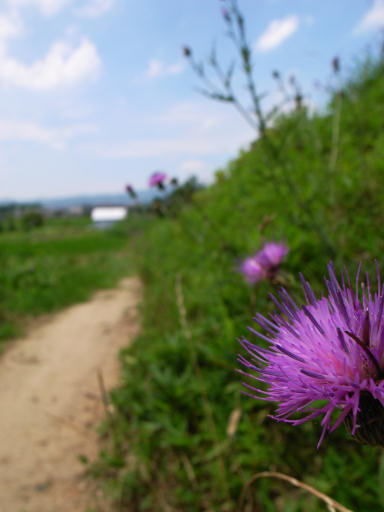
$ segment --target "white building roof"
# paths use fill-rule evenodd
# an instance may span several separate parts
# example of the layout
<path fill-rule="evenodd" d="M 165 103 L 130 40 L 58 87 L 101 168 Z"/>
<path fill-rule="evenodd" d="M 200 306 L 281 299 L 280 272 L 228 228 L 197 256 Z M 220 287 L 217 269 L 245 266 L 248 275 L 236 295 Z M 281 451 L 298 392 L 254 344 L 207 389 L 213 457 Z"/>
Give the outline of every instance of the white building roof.
<path fill-rule="evenodd" d="M 110 206 L 110 207 L 107 206 L 103 207 L 96 207 L 92 209 L 91 214 L 91 219 L 95 222 L 110 222 L 122 220 L 127 216 L 127 207 Z"/>

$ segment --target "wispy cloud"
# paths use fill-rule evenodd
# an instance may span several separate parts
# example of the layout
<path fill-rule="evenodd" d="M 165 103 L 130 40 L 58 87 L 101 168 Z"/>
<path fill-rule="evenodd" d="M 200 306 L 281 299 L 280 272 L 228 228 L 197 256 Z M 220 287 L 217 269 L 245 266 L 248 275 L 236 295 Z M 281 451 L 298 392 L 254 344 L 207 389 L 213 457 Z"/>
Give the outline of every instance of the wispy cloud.
<path fill-rule="evenodd" d="M 144 123 L 147 129 L 143 137 L 129 137 L 110 140 L 102 140 L 82 146 L 85 151 L 90 153 L 94 156 L 110 159 L 164 159 L 175 158 L 190 162 L 191 161 L 204 160 L 203 156 L 234 155 L 242 147 L 252 141 L 255 137 L 254 131 L 240 118 L 230 110 L 223 110 L 215 104 L 209 104 L 202 98 L 201 100 L 182 102 L 171 105 L 155 115 L 149 113 L 146 118 L 141 117 L 139 122 Z M 133 129 L 132 134 L 137 131 L 137 121 L 131 119 Z"/>
<path fill-rule="evenodd" d="M 37 0 L 6 0 L 7 5 L 13 12 L 20 10 L 21 8 L 32 7 L 37 9 L 45 16 L 51 16 L 56 14 L 65 7 L 70 5 L 74 7 L 77 14 L 86 17 L 97 17 L 112 8 L 116 0 Z"/>
<path fill-rule="evenodd" d="M 207 166 L 208 165 L 204 162 L 200 160 L 186 160 L 188 161 L 183 161 L 180 166 L 179 169 L 184 172 L 189 172 L 193 173 L 200 172 L 206 170 Z"/>
<path fill-rule="evenodd" d="M 384 0 L 374 0 L 372 7 L 367 11 L 358 24 L 354 29 L 354 33 L 356 34 L 374 29 L 381 28 L 384 26 Z"/>
<path fill-rule="evenodd" d="M 163 71 L 163 65 L 162 61 L 155 59 L 151 59 L 148 64 L 148 66 L 145 72 L 145 75 L 150 78 L 155 78 L 159 76 L 160 76 Z"/>
<path fill-rule="evenodd" d="M 208 138 L 202 135 L 192 134 L 162 138 L 157 137 L 139 138 L 135 138 L 118 143 L 101 143 L 82 147 L 97 156 L 109 159 L 131 159 L 177 157 L 188 155 L 198 156 L 217 155 L 229 155 L 235 152 L 246 143 L 251 141 L 251 137 L 246 138 L 243 133 L 235 137 L 232 132 L 229 134 L 221 134 L 216 138 Z"/>
<path fill-rule="evenodd" d="M 200 131 L 202 133 L 212 132 L 221 126 L 224 121 L 222 117 L 211 111 L 211 109 L 206 108 L 202 108 L 201 103 L 196 101 L 185 101 L 174 105 L 160 115 L 153 117 L 150 121 L 163 126 L 170 126 L 183 129 L 187 127 Z"/>
<path fill-rule="evenodd" d="M 59 11 L 66 5 L 72 2 L 72 0 L 7 0 L 7 5 L 13 9 L 17 9 L 21 7 L 34 7 L 38 9 L 43 14 L 49 16 L 55 14 Z"/>
<path fill-rule="evenodd" d="M 4 42 L 11 38 L 19 36 L 22 32 L 22 24 L 20 18 L 15 14 L 8 14 L 0 13 L 0 45 L 4 44 Z"/>
<path fill-rule="evenodd" d="M 6 82 L 23 88 L 35 90 L 47 90 L 74 85 L 90 77 L 95 76 L 99 73 L 101 66 L 101 62 L 95 47 L 88 39 L 84 38 L 77 47 L 73 48 L 67 43 L 60 41 L 54 43 L 44 58 L 35 62 L 30 65 L 26 65 L 19 61 L 9 56 L 4 51 L 0 58 L 0 78 Z"/>
<path fill-rule="evenodd" d="M 71 125 L 57 128 L 47 127 L 33 122 L 13 120 L 0 120 L 0 141 L 14 141 L 33 142 L 46 145 L 57 150 L 64 148 L 69 140 L 80 135 L 98 131 L 94 125 L 84 124 Z"/>
<path fill-rule="evenodd" d="M 264 32 L 255 43 L 255 50 L 258 52 L 266 52 L 274 49 L 281 45 L 283 42 L 296 32 L 299 26 L 299 21 L 298 16 L 292 15 L 281 19 L 275 19 L 269 24 Z"/>
<path fill-rule="evenodd" d="M 183 62 L 178 62 L 168 65 L 167 65 L 162 61 L 158 59 L 151 58 L 148 63 L 147 68 L 144 73 L 144 78 L 149 79 L 153 79 L 158 78 L 164 76 L 181 74 L 180 73 L 184 71 L 185 65 Z"/>
<path fill-rule="evenodd" d="M 90 0 L 82 7 L 78 9 L 77 13 L 81 16 L 93 18 L 91 17 L 98 17 L 112 8 L 116 0 Z"/>

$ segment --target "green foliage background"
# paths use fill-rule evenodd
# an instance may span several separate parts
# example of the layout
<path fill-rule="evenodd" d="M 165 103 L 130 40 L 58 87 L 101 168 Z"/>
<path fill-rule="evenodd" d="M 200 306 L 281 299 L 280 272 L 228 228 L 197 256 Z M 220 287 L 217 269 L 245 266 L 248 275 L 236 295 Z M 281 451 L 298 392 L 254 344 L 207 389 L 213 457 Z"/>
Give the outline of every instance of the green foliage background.
<path fill-rule="evenodd" d="M 253 289 L 246 285 L 236 268 L 239 260 L 259 248 L 265 239 L 284 239 L 291 248 L 280 274 L 288 290 L 298 302 L 303 301 L 297 275 L 302 271 L 318 294 L 324 289 L 323 278 L 331 252 L 337 269 L 346 265 L 353 276 L 360 260 L 369 273 L 373 272 L 375 257 L 382 264 L 384 236 L 384 134 L 384 65 L 380 59 L 369 59 L 361 64 L 350 79 L 333 93 L 326 113 L 312 115 L 303 107 L 279 118 L 267 134 L 279 154 L 273 156 L 265 141 L 260 139 L 216 175 L 215 185 L 194 193 L 193 200 L 175 215 L 157 219 L 144 215 L 128 219 L 138 270 L 145 286 L 141 334 L 132 346 L 122 352 L 123 384 L 111 394 L 116 415 L 102 427 L 105 443 L 100 460 L 91 467 L 114 500 L 117 510 L 234 511 L 243 486 L 253 473 L 268 470 L 281 471 L 303 480 L 354 510 L 380 510 L 383 506 L 379 468 L 380 449 L 358 445 L 340 428 L 325 439 L 319 451 L 315 450 L 321 428 L 318 420 L 295 428 L 269 419 L 273 405 L 240 394 L 242 377 L 236 371 L 236 354 L 242 350 L 235 339 L 246 333 L 254 311 L 265 313 L 274 309 L 267 295 L 274 289 L 269 282 L 262 282 Z M 255 510 L 281 511 L 324 510 L 325 504 L 278 481 L 260 480 L 254 490 Z M 242 411 L 235 435 L 228 435 L 227 428 L 234 410 Z M 327 236 L 330 247 L 325 246 L 314 225 L 320 226 Z M 302 214 L 308 204 L 313 215 L 313 226 L 309 216 Z M 181 299 L 186 311 L 186 326 L 180 312 Z M 339 137 L 335 140 L 334 123 L 338 123 Z M 329 163 L 336 150 L 337 156 L 335 166 Z"/>

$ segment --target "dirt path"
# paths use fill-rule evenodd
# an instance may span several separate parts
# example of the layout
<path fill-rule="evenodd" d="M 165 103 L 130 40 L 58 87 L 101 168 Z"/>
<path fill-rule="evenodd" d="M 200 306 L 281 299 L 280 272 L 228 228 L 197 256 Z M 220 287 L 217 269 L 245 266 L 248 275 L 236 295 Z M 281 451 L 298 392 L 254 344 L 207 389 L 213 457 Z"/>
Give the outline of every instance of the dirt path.
<path fill-rule="evenodd" d="M 89 501 L 95 491 L 83 476 L 84 469 L 77 459 L 79 453 L 93 459 L 98 453 L 96 427 L 104 414 L 97 377 L 97 373 L 101 372 L 107 389 L 117 384 L 119 371 L 117 357 L 118 349 L 127 344 L 138 331 L 137 306 L 140 293 L 139 282 L 134 277 L 122 281 L 116 289 L 98 292 L 91 301 L 71 307 L 43 321 L 42 325 L 33 328 L 27 337 L 14 343 L 0 361 L 0 512 L 84 512 Z"/>

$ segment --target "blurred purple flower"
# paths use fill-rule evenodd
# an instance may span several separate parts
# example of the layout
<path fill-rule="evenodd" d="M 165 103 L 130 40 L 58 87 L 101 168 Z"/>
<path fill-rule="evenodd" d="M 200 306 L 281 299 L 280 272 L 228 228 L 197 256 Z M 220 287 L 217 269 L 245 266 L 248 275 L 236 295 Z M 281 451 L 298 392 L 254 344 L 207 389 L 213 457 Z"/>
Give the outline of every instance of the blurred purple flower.
<path fill-rule="evenodd" d="M 239 268 L 239 270 L 244 276 L 246 280 L 249 284 L 254 284 L 264 278 L 273 279 L 275 276 L 283 259 L 289 251 L 289 249 L 284 243 L 270 242 L 264 245 L 261 250 L 254 255 L 247 258 L 243 261 Z"/>
<path fill-rule="evenodd" d="M 247 257 L 240 265 L 239 270 L 244 276 L 247 282 L 252 285 L 260 280 L 265 277 L 265 272 L 263 268 L 257 260 L 255 256 L 251 257 Z"/>
<path fill-rule="evenodd" d="M 149 180 L 149 187 L 157 187 L 163 189 L 164 187 L 164 181 L 166 180 L 167 176 L 165 173 L 161 172 L 154 172 L 151 176 Z"/>
<path fill-rule="evenodd" d="M 350 432 L 357 440 L 367 444 L 384 444 L 384 288 L 381 284 L 379 271 L 377 269 L 377 291 L 372 293 L 368 277 L 359 294 L 359 269 L 356 279 L 356 286 L 354 291 L 347 271 L 341 275 L 341 285 L 337 279 L 332 262 L 328 267 L 330 277 L 326 281 L 328 296 L 317 299 L 308 283 L 301 277 L 306 304 L 299 308 L 283 288 L 279 293 L 279 300 L 271 295 L 274 304 L 280 309 L 280 313 L 275 313 L 268 318 L 256 313 L 254 320 L 267 334 L 263 334 L 251 328 L 251 332 L 269 343 L 269 347 L 265 349 L 251 343 L 244 337 L 240 341 L 251 357 L 250 361 L 239 355 L 239 360 L 248 370 L 239 372 L 268 385 L 267 390 L 245 384 L 251 391 L 248 396 L 278 403 L 275 419 L 297 425 L 322 415 L 322 433 L 317 447 L 319 447 L 327 431 L 333 432 L 343 421 Z M 334 411 L 340 411 L 332 425 Z M 318 400 L 327 401 L 320 405 L 312 403 Z"/>
<path fill-rule="evenodd" d="M 276 242 L 267 242 L 262 248 L 255 256 L 257 260 L 264 269 L 267 276 L 271 277 L 275 274 L 284 258 L 287 254 L 289 252 L 289 248 L 285 244 Z"/>

